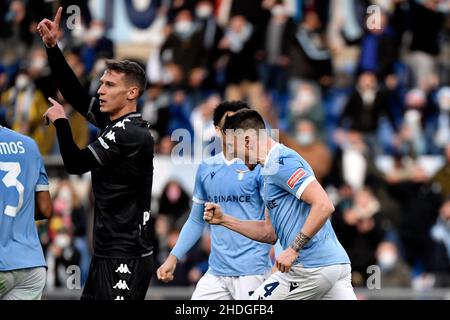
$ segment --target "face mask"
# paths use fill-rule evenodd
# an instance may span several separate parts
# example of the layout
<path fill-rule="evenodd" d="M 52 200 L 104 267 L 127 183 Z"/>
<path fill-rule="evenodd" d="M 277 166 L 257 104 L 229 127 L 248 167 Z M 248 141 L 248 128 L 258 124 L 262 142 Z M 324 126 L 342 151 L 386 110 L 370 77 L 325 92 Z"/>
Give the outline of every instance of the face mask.
<path fill-rule="evenodd" d="M 68 187 L 65 187 L 61 188 L 58 194 L 58 198 L 67 203 L 70 203 L 72 200 L 72 195 L 71 191 Z"/>
<path fill-rule="evenodd" d="M 86 37 L 86 38 L 91 39 L 97 40 L 103 37 L 104 33 L 104 31 L 103 27 L 93 27 L 87 32 Z"/>
<path fill-rule="evenodd" d="M 212 13 L 212 8 L 210 6 L 206 6 L 205 5 L 198 7 L 196 10 L 196 16 L 202 19 L 208 18 Z"/>
<path fill-rule="evenodd" d="M 192 22 L 186 20 L 184 21 L 180 21 L 176 23 L 174 29 L 176 34 L 182 38 L 185 39 L 189 38 L 192 34 L 193 34 L 194 30 Z"/>
<path fill-rule="evenodd" d="M 314 135 L 310 133 L 304 133 L 298 132 L 296 135 L 296 139 L 299 144 L 303 146 L 307 146 L 312 144 L 314 141 Z"/>
<path fill-rule="evenodd" d="M 30 81 L 29 77 L 25 75 L 22 74 L 18 76 L 16 80 L 15 85 L 18 90 L 23 90 L 29 85 Z"/>
<path fill-rule="evenodd" d="M 35 58 L 37 59 L 32 60 L 31 65 L 32 68 L 37 70 L 41 70 L 45 67 L 46 63 L 46 59 L 39 58 Z"/>
<path fill-rule="evenodd" d="M 285 11 L 284 7 L 279 5 L 275 6 L 274 6 L 271 11 L 272 16 L 276 16 L 276 17 L 284 15 Z"/>
<path fill-rule="evenodd" d="M 71 241 L 69 236 L 66 234 L 58 234 L 57 236 L 56 234 L 55 241 L 54 239 L 56 245 L 61 248 L 63 249 L 68 247 L 69 246 Z"/>
<path fill-rule="evenodd" d="M 395 265 L 397 261 L 397 257 L 396 254 L 389 252 L 381 252 L 378 258 L 378 264 L 383 271 L 388 271 L 392 270 Z"/>

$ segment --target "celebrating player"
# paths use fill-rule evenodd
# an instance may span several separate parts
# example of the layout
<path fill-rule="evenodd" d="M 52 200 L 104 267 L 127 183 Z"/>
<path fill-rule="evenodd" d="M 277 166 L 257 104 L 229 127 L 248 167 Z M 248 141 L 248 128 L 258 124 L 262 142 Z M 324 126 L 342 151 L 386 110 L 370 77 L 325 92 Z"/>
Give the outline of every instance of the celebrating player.
<path fill-rule="evenodd" d="M 0 181 L 0 300 L 40 300 L 46 281 L 46 263 L 34 221 L 50 217 L 52 206 L 49 190 L 48 180 L 43 161 L 36 144 L 32 139 L 9 129 L 0 126 L 0 172 L 3 177 Z"/>
<path fill-rule="evenodd" d="M 193 201 L 193 205 L 189 217 L 182 230 L 176 245 L 166 260 L 157 271 L 158 278 L 166 282 L 172 280 L 177 261 L 191 249 L 201 236 L 205 225 L 203 218 L 204 204 L 208 201 L 213 201 L 219 203 L 237 218 L 258 220 L 263 225 L 265 216 L 264 205 L 261 197 L 262 187 L 262 178 L 259 165 L 251 172 L 241 160 L 234 158 L 232 153 L 227 152 L 226 141 L 222 140 L 223 152 L 202 162 L 197 170 Z M 271 246 L 263 243 L 256 242 L 220 226 L 211 226 L 211 252 L 209 260 L 209 271 L 200 279 L 192 296 L 193 300 L 216 300 L 249 299 L 250 295 L 267 277 L 271 269 L 271 264 L 268 256 Z M 230 115 L 239 110 L 249 108 L 244 102 L 223 102 L 215 109 L 213 122 L 220 137 L 222 137 L 220 129 L 226 115 Z M 265 242 L 275 242 L 267 238 Z M 271 222 L 267 216 L 265 221 Z"/>
<path fill-rule="evenodd" d="M 260 114 L 253 110 L 242 110 L 226 118 L 223 129 L 229 139 L 234 139 L 234 151 L 252 167 L 257 163 L 262 165 L 261 173 L 264 177 L 264 186 L 263 199 L 268 210 L 273 228 L 258 221 L 247 221 L 222 213 L 228 209 L 212 200 L 205 205 L 204 219 L 211 224 L 224 226 L 254 240 L 265 242 L 269 239 L 279 238 L 283 251 L 276 257 L 276 267 L 280 270 L 271 275 L 252 295 L 252 299 L 356 299 L 351 283 L 351 268 L 348 256 L 336 236 L 329 220 L 334 208 L 322 187 L 317 181 L 310 166 L 299 154 L 274 141 L 267 133 L 264 122 Z M 239 150 L 238 142 L 242 142 L 243 150 Z"/>
<path fill-rule="evenodd" d="M 129 61 L 108 61 L 106 70 L 100 80 L 99 99 L 91 97 L 83 88 L 65 60 L 57 44 L 56 37 L 63 8 L 59 8 L 54 21 L 45 19 L 39 23 L 38 30 L 45 44 L 52 73 L 58 87 L 66 101 L 95 126 L 101 129 L 101 133 L 97 140 L 81 151 L 74 143 L 70 126 L 62 106 L 53 99 L 49 99 L 54 105 L 43 115 L 55 125 L 61 153 L 66 170 L 72 174 L 80 174 L 91 171 L 95 202 L 94 239 L 94 255 L 91 263 L 87 281 L 81 299 L 100 299 L 109 300 L 144 299 L 150 282 L 153 264 L 152 229 L 150 209 L 153 169 L 153 139 L 149 131 L 149 126 L 136 111 L 138 98 L 146 87 L 146 73 L 137 63 Z"/>

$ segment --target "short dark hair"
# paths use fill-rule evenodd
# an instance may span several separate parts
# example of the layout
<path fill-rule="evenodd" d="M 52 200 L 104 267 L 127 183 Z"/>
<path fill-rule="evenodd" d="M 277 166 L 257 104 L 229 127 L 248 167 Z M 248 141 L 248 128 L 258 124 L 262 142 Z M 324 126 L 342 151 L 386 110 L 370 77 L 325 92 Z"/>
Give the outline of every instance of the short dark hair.
<path fill-rule="evenodd" d="M 244 130 L 253 129 L 257 130 L 266 128 L 264 121 L 261 115 L 257 111 L 250 109 L 245 109 L 237 112 L 233 115 L 226 117 L 225 122 L 222 129 L 224 133 L 228 129 L 236 130 L 237 129 L 242 129 Z"/>
<path fill-rule="evenodd" d="M 246 102 L 242 101 L 224 101 L 217 106 L 214 111 L 213 118 L 213 122 L 214 126 L 219 126 L 219 124 L 223 117 L 227 112 L 236 112 L 240 110 L 246 109 L 250 109 L 249 105 Z"/>
<path fill-rule="evenodd" d="M 139 90 L 139 96 L 143 93 L 146 87 L 147 81 L 146 73 L 142 67 L 136 62 L 128 60 L 120 60 L 122 61 L 114 60 L 106 60 L 106 70 L 114 71 L 119 73 L 123 73 L 125 75 L 124 78 L 126 82 L 134 84 L 138 86 Z"/>

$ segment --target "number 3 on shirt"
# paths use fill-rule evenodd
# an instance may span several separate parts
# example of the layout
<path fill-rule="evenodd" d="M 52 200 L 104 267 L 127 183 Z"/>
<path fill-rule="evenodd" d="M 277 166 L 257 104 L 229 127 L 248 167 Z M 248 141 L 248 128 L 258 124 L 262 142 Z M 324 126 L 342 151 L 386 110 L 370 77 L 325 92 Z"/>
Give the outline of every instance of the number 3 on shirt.
<path fill-rule="evenodd" d="M 13 217 L 15 217 L 20 210 L 23 204 L 23 199 L 24 187 L 21 182 L 17 180 L 18 177 L 21 171 L 20 163 L 16 162 L 0 162 L 0 171 L 6 171 L 7 173 L 2 180 L 3 184 L 8 188 L 13 186 L 17 190 L 19 197 L 17 206 L 6 205 L 4 212 L 4 214 Z"/>

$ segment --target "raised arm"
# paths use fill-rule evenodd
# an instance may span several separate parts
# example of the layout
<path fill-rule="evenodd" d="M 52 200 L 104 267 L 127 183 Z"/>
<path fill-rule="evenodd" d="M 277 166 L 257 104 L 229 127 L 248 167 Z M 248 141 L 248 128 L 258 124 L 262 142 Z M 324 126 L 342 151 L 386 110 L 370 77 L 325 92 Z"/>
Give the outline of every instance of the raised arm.
<path fill-rule="evenodd" d="M 102 127 L 106 115 L 99 112 L 99 108 L 98 101 L 88 93 L 88 92 L 82 85 L 68 64 L 63 54 L 57 44 L 57 35 L 59 31 L 59 26 L 63 7 L 59 7 L 54 20 L 44 19 L 38 24 L 37 29 L 45 45 L 52 74 L 58 89 L 69 104 L 89 121 L 98 127 Z"/>
<path fill-rule="evenodd" d="M 265 214 L 265 220 L 241 220 L 222 212 L 220 205 L 213 203 L 205 203 L 204 220 L 211 224 L 217 224 L 239 233 L 246 237 L 259 242 L 275 244 L 277 240 L 277 237 L 274 230 L 267 212 Z"/>

